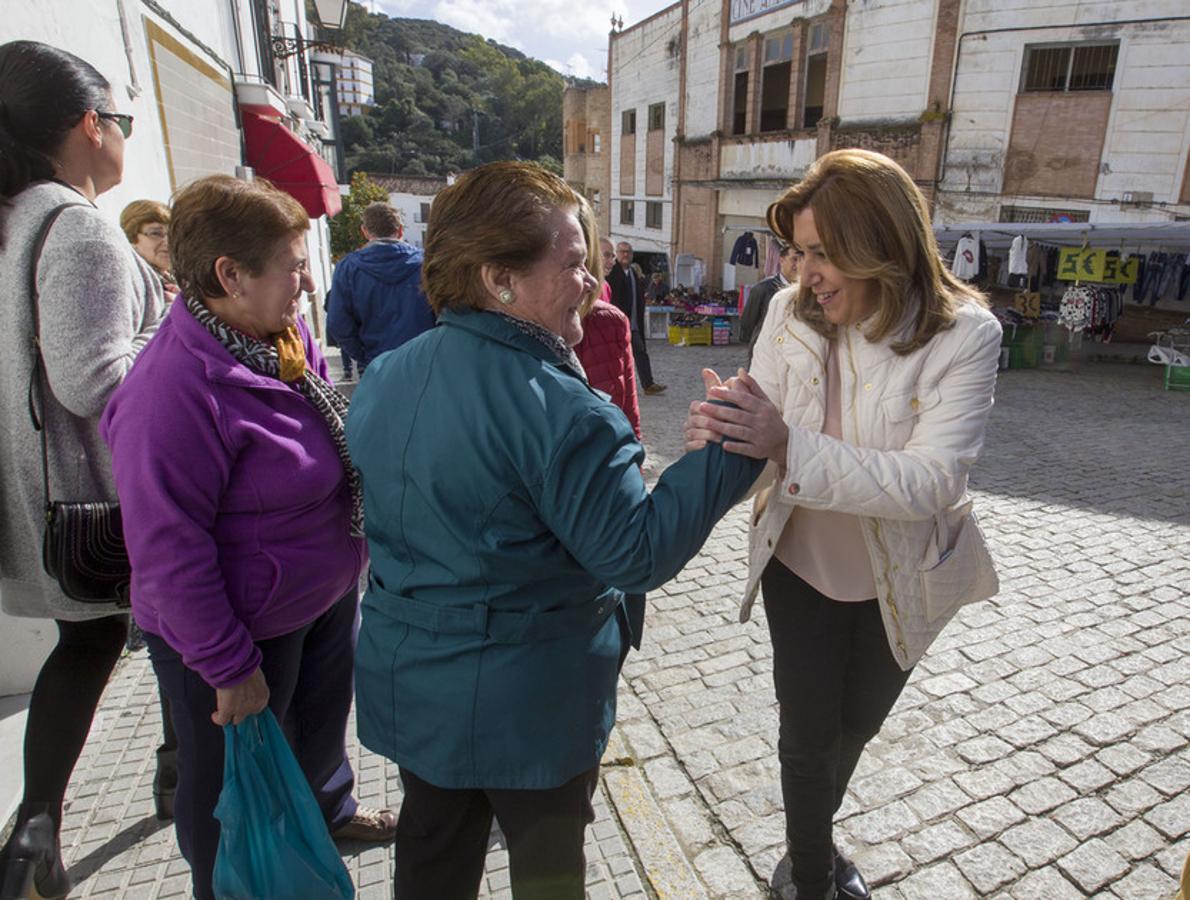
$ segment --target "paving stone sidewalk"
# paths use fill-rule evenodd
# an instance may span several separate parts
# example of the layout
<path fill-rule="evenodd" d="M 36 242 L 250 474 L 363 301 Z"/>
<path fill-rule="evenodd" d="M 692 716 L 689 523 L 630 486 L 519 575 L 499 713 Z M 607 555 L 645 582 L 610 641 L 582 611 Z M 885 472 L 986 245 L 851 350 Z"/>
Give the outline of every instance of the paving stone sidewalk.
<path fill-rule="evenodd" d="M 1163 392 L 1157 367 L 1100 364 L 1066 372 L 1030 370 L 1002 372 L 985 452 L 972 478 L 981 519 L 999 564 L 1003 591 L 993 601 L 964 609 L 918 666 L 898 705 L 858 768 L 835 833 L 884 898 L 1170 898 L 1190 841 L 1190 395 Z M 783 827 L 776 755 L 777 716 L 771 687 L 771 653 L 762 611 L 744 626 L 735 614 L 745 570 L 747 512 L 737 509 L 723 521 L 697 559 L 653 597 L 644 651 L 628 658 L 619 724 L 654 796 L 710 896 L 759 897 L 782 852 Z M 654 397 L 643 400 L 644 426 L 659 467 L 679 452 L 685 406 L 700 391 L 687 372 L 710 363 L 725 375 L 738 363 L 733 348 L 685 348 L 655 354 L 654 371 L 683 395 L 666 395 L 674 409 L 659 422 Z"/>
<path fill-rule="evenodd" d="M 1002 372 L 986 450 L 972 477 L 982 522 L 999 564 L 1003 591 L 995 600 L 965 609 L 920 664 L 884 729 L 861 762 L 836 830 L 882 898 L 1171 898 L 1190 840 L 1190 394 L 1163 393 L 1157 367 L 1097 365 L 1071 372 Z M 653 595 L 644 649 L 630 656 L 620 689 L 619 726 L 607 755 L 588 844 L 589 897 L 760 898 L 781 852 L 783 823 L 775 751 L 777 721 L 763 609 L 745 626 L 735 614 L 745 572 L 747 511 L 729 513 L 700 553 L 675 580 Z M 154 681 L 142 654 L 126 661 L 109 687 L 72 787 L 64 825 L 64 854 L 80 897 L 185 897 L 189 880 L 171 831 L 152 818 L 152 762 L 158 731 Z M 708 364 L 727 374 L 743 361 L 740 348 L 675 348 L 651 342 L 654 371 L 670 391 L 641 399 L 651 478 L 680 453 L 686 406 L 702 392 L 697 370 Z M 400 803 L 396 768 L 352 744 L 361 800 L 374 805 Z M 347 862 L 363 898 L 391 896 L 391 850 L 347 847 Z M 508 898 L 507 861 L 496 834 L 482 895 Z"/>

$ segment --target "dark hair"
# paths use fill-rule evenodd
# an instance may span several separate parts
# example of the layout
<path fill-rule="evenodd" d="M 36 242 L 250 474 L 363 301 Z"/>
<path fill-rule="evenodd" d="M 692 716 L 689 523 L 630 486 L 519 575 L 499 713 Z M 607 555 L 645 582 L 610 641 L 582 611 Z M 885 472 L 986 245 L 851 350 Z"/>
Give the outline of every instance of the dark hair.
<path fill-rule="evenodd" d="M 422 272 L 423 289 L 435 314 L 449 309 L 484 308 L 487 299 L 480 272 L 485 264 L 500 266 L 516 271 L 526 270 L 549 249 L 554 237 L 546 223 L 553 209 L 579 210 L 580 197 L 562 178 L 533 163 L 506 161 L 485 164 L 467 172 L 436 196 L 426 234 Z"/>
<path fill-rule="evenodd" d="M 21 40 L 0 44 L 0 205 L 6 205 L 33 182 L 54 177 L 53 155 L 67 134 L 89 109 L 102 110 L 110 103 L 110 84 L 93 66 L 73 54 L 40 42 Z"/>
<path fill-rule="evenodd" d="M 240 263 L 254 276 L 260 274 L 281 240 L 307 231 L 310 217 L 296 200 L 261 177 L 249 182 L 225 175 L 213 175 L 197 179 L 179 190 L 174 196 L 168 236 L 173 273 L 184 295 L 198 299 L 222 297 L 224 292 L 215 270 L 217 258 L 227 256 Z"/>

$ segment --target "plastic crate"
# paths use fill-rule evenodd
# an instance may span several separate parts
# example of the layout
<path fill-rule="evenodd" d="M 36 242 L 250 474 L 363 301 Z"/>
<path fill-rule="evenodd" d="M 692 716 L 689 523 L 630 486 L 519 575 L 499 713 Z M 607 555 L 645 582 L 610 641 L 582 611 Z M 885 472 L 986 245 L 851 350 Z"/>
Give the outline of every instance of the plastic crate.
<path fill-rule="evenodd" d="M 1182 391 L 1190 391 L 1190 366 L 1180 366 L 1165 364 L 1164 385 L 1165 390 Z"/>
<path fill-rule="evenodd" d="M 710 324 L 693 326 L 670 325 L 668 329 L 668 340 L 670 344 L 679 346 L 712 345 L 713 331 Z"/>

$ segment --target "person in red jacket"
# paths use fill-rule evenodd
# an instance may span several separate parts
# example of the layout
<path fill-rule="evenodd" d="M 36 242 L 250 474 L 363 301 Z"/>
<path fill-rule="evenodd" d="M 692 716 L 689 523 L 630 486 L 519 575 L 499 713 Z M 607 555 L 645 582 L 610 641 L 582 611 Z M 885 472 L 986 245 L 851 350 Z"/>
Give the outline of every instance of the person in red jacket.
<path fill-rule="evenodd" d="M 579 218 L 588 239 L 588 268 L 602 283 L 601 295 L 589 294 L 580 310 L 583 321 L 583 339 L 573 348 L 584 368 L 590 385 L 608 394 L 612 402 L 623 411 L 632 426 L 638 441 L 642 441 L 639 406 L 635 388 L 635 366 L 631 343 L 630 323 L 626 315 L 610 302 L 611 285 L 601 279 L 607 266 L 616 262 L 609 240 L 598 238 L 593 212 L 585 205 L 580 210 Z"/>

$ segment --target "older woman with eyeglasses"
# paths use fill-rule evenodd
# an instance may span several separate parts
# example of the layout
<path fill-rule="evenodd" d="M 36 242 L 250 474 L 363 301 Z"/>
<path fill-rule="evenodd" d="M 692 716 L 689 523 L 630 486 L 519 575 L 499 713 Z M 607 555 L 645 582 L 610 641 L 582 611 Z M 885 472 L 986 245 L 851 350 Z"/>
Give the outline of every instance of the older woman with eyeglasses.
<path fill-rule="evenodd" d="M 163 306 L 160 282 L 95 205 L 96 197 L 120 183 L 132 117 L 115 111 L 110 84 L 94 67 L 70 53 L 31 40 L 0 44 L 0 297 L 0 493 L 0 596 L 7 615 L 54 620 L 59 638 L 39 674 L 31 696 L 25 735 L 24 794 L 11 837 L 0 856 L 0 898 L 24 897 L 32 886 L 43 897 L 63 897 L 71 888 L 58 845 L 65 793 L 101 695 L 126 639 L 128 617 L 116 603 L 84 604 L 68 598 L 42 567 L 46 481 L 58 500 L 116 500 L 109 455 L 96 429 L 101 411 L 157 327 Z M 30 389 L 39 390 L 43 399 L 48 477 L 43 476 L 40 438 L 30 421 Z M 35 369 L 34 330 L 39 331 L 42 366 Z M 51 225 L 39 255 L 36 241 L 47 225 Z"/>
<path fill-rule="evenodd" d="M 161 280 L 167 303 L 172 301 L 178 290 L 174 277 L 170 271 L 170 256 L 168 240 L 168 231 L 170 220 L 170 211 L 167 205 L 158 201 L 142 199 L 129 203 L 120 214 L 120 225 L 133 248 L 141 258 L 145 260 Z"/>

